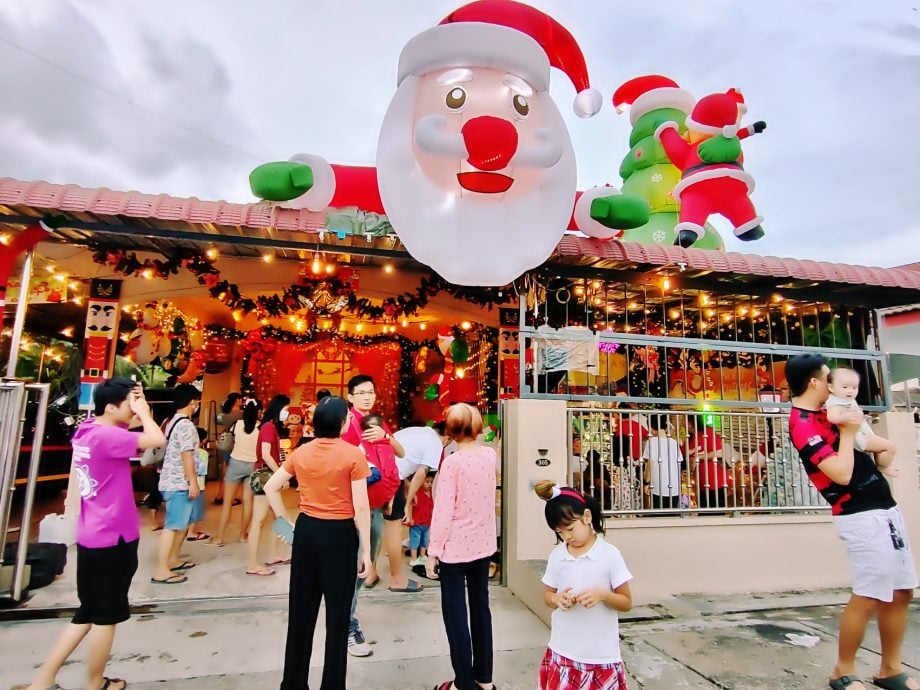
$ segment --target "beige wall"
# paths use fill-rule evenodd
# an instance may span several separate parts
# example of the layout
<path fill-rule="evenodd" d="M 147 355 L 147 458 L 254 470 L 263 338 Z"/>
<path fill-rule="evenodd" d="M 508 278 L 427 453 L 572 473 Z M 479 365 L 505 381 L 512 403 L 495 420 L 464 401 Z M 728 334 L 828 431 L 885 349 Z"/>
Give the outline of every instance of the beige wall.
<path fill-rule="evenodd" d="M 850 570 L 830 516 L 826 515 L 775 515 L 728 517 L 623 518 L 609 520 L 606 539 L 620 548 L 634 576 L 632 586 L 635 605 L 659 602 L 675 595 L 692 593 L 720 595 L 846 587 L 850 581 Z M 508 475 L 504 509 L 507 519 L 508 562 L 506 568 L 509 588 L 546 621 L 549 613 L 542 603 L 542 564 L 555 542 L 543 519 L 541 502 L 535 498 L 530 485 L 537 479 L 565 480 L 565 404 L 559 401 L 521 400 L 506 403 L 504 427 Z M 887 413 L 875 430 L 899 444 L 895 463 L 901 475 L 894 481 L 894 494 L 902 508 L 915 543 L 920 539 L 920 492 L 912 417 L 905 413 Z M 537 448 L 550 448 L 551 466 L 538 469 L 533 462 Z M 920 568 L 920 548 L 914 550 Z"/>

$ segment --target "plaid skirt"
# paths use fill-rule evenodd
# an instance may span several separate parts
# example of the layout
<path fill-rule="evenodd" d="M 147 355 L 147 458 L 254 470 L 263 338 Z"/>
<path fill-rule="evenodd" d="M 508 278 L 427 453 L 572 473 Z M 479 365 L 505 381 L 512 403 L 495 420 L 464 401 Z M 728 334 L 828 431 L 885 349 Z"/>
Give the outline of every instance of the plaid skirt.
<path fill-rule="evenodd" d="M 627 681 L 624 663 L 600 664 L 589 664 L 576 662 L 547 649 L 540 666 L 538 684 L 539 690 L 627 690 Z"/>

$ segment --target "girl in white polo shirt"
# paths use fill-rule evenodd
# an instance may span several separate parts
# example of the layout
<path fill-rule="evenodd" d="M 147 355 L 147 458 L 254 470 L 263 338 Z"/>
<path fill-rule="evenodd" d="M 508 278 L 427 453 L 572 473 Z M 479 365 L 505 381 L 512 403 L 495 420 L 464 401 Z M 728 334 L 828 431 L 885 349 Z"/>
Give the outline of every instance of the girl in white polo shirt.
<path fill-rule="evenodd" d="M 569 487 L 559 487 L 547 480 L 536 485 L 535 492 L 546 501 L 545 514 L 548 526 L 555 532 L 559 545 L 551 552 L 543 579 L 545 604 L 553 609 L 550 641 L 539 671 L 538 689 L 543 690 L 623 690 L 627 689 L 626 674 L 620 653 L 617 611 L 630 611 L 632 603 L 629 581 L 632 577 L 619 550 L 600 536 L 604 532 L 600 508 L 593 498 Z"/>

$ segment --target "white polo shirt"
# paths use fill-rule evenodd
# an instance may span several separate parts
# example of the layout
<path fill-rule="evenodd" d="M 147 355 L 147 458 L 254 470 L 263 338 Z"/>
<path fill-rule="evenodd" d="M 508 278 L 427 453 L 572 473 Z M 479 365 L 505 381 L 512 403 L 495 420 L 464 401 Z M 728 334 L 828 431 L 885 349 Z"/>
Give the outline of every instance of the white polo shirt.
<path fill-rule="evenodd" d="M 441 438 L 434 429 L 427 427 L 407 427 L 392 434 L 405 450 L 405 456 L 396 460 L 401 480 L 411 478 L 420 467 L 424 465 L 433 470 L 438 471 L 443 449 Z"/>
<path fill-rule="evenodd" d="M 560 655 L 577 662 L 592 664 L 621 663 L 618 616 L 616 611 L 602 602 L 589 609 L 578 605 L 566 611 L 556 608 L 552 614 L 549 648 Z M 543 582 L 546 586 L 562 591 L 570 587 L 576 595 L 593 588 L 606 588 L 612 591 L 632 578 L 620 551 L 599 535 L 593 547 L 586 553 L 576 558 L 569 553 L 565 544 L 559 544 L 550 554 Z"/>

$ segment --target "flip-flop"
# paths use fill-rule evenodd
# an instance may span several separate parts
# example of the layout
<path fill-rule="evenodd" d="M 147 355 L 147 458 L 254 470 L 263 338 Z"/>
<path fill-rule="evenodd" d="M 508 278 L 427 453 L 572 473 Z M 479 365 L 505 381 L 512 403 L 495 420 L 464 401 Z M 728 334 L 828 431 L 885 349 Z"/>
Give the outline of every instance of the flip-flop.
<path fill-rule="evenodd" d="M 194 568 L 197 564 L 186 561 L 174 567 L 169 569 L 173 572 L 186 571 Z"/>
<path fill-rule="evenodd" d="M 161 531 L 164 529 L 162 526 L 155 526 L 150 530 L 154 532 Z"/>
<path fill-rule="evenodd" d="M 277 571 L 269 568 L 264 568 L 257 571 L 246 570 L 245 573 L 246 575 L 255 576 L 270 576 L 276 574 Z"/>
<path fill-rule="evenodd" d="M 845 675 L 835 679 L 830 679 L 828 683 L 830 688 L 833 690 L 844 690 L 854 683 L 861 683 L 865 688 L 865 683 L 858 678 L 849 675 Z"/>
<path fill-rule="evenodd" d="M 165 579 L 150 578 L 151 583 L 168 585 L 177 584 L 183 583 L 188 581 L 188 579 L 185 575 L 177 574 Z"/>
<path fill-rule="evenodd" d="M 897 675 L 884 678 L 873 678 L 873 684 L 885 690 L 910 690 L 908 682 L 911 679 L 908 673 L 905 672 Z"/>
<path fill-rule="evenodd" d="M 277 559 L 273 561 L 267 562 L 264 564 L 267 566 L 274 566 L 287 565 L 291 564 L 292 560 L 290 557 L 286 559 Z"/>
<path fill-rule="evenodd" d="M 101 690 L 110 690 L 111 687 L 113 690 L 122 690 L 127 687 L 126 681 L 116 678 L 104 678 L 104 683 L 100 689 Z M 113 683 L 120 683 L 124 684 L 117 689 L 112 688 Z"/>
<path fill-rule="evenodd" d="M 451 690 L 452 686 L 452 681 L 447 681 L 435 686 L 434 686 L 433 690 Z"/>
<path fill-rule="evenodd" d="M 185 540 L 190 542 L 199 541 L 210 539 L 211 535 L 203 532 L 197 532 L 194 536 L 190 536 Z"/>
<path fill-rule="evenodd" d="M 366 589 L 372 589 L 378 585 L 380 581 L 380 577 L 378 576 L 373 582 L 369 582 L 365 579 L 363 586 Z"/>
<path fill-rule="evenodd" d="M 217 547 L 223 547 L 226 545 L 225 542 L 222 542 L 208 541 L 206 545 Z"/>
<path fill-rule="evenodd" d="M 397 593 L 415 593 L 419 592 L 423 590 L 423 586 L 416 581 L 410 579 L 407 584 L 406 588 L 397 588 L 389 587 L 389 591 Z"/>

